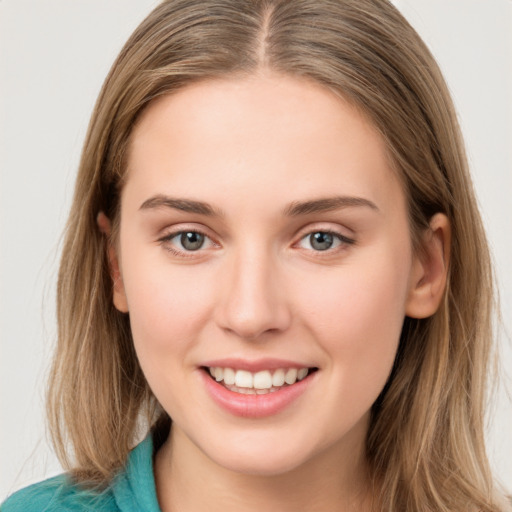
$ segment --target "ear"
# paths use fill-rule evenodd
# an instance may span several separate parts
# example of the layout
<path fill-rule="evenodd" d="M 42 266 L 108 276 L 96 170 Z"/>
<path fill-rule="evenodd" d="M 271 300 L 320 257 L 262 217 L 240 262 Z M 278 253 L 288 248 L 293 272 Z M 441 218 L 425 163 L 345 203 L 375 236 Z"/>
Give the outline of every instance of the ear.
<path fill-rule="evenodd" d="M 421 243 L 422 247 L 414 259 L 411 272 L 409 293 L 406 304 L 406 315 L 413 318 L 425 318 L 433 315 L 437 310 L 441 302 L 446 287 L 450 254 L 451 230 L 449 221 L 445 214 L 438 213 L 432 217 L 429 228 L 424 233 Z"/>
<path fill-rule="evenodd" d="M 113 282 L 113 303 L 117 310 L 123 313 L 128 313 L 128 306 L 122 276 L 120 271 L 119 260 L 115 246 L 111 243 L 111 223 L 109 218 L 102 212 L 100 212 L 97 217 L 97 223 L 100 230 L 106 239 L 107 245 L 107 253 L 109 265 L 110 275 Z"/>

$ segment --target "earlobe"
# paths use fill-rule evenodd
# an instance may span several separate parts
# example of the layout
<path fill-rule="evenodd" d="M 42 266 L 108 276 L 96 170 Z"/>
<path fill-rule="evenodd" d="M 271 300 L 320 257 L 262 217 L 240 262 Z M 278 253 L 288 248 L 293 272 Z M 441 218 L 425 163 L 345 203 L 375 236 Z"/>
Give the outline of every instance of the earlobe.
<path fill-rule="evenodd" d="M 438 309 L 444 294 L 447 282 L 450 253 L 451 232 L 449 220 L 446 215 L 439 213 L 432 217 L 429 228 L 424 234 L 422 242 L 422 250 L 414 258 L 410 279 L 409 293 L 406 305 L 406 315 L 413 318 L 425 318 L 433 315 Z"/>
<path fill-rule="evenodd" d="M 109 218 L 102 212 L 100 212 L 97 217 L 97 223 L 101 233 L 105 236 L 107 245 L 107 254 L 109 265 L 110 274 L 113 284 L 113 303 L 117 310 L 123 313 L 128 313 L 128 306 L 122 277 L 119 264 L 119 260 L 116 249 L 111 240 L 111 223 Z"/>

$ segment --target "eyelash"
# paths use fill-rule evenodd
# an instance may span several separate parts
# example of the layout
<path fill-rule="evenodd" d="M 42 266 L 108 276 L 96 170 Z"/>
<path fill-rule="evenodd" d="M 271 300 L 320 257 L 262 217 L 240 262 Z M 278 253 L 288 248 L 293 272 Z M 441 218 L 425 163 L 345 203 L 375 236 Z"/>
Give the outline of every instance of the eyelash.
<path fill-rule="evenodd" d="M 194 258 L 203 248 L 202 246 L 196 250 L 182 250 L 178 249 L 170 242 L 174 239 L 187 233 L 199 234 L 209 241 L 212 246 L 219 247 L 219 245 L 215 242 L 204 232 L 196 228 L 188 230 L 183 229 L 169 233 L 162 237 L 158 241 L 166 250 L 175 256 L 186 258 Z M 330 235 L 339 242 L 339 246 L 332 248 L 328 248 L 324 250 L 306 249 L 321 256 L 329 254 L 345 249 L 349 246 L 357 244 L 355 240 L 333 230 L 325 229 L 311 230 L 301 236 L 298 242 L 293 245 L 296 246 L 313 235 L 320 233 L 324 235 Z"/>

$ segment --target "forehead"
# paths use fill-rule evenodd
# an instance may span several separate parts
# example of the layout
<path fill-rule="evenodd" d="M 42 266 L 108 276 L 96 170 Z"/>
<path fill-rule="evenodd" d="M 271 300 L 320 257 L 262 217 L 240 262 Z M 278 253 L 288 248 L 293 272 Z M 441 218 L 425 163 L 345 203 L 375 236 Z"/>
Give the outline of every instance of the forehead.
<path fill-rule="evenodd" d="M 402 192 L 391 166 L 383 139 L 371 123 L 353 106 L 323 86 L 308 80 L 271 75 L 247 78 L 203 81 L 154 101 L 143 114 L 132 133 L 125 196 L 135 189 L 140 197 L 157 194 L 184 195 L 217 203 L 233 204 L 236 198 L 243 198 L 248 207 L 247 198 L 275 199 L 276 207 L 282 202 L 335 194 L 364 196 L 373 201 L 394 203 Z"/>

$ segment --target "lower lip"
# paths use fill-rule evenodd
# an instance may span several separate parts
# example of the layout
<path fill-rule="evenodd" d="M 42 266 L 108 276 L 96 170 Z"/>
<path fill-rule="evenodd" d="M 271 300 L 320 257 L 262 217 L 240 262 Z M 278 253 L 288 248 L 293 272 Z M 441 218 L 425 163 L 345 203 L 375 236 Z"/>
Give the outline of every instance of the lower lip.
<path fill-rule="evenodd" d="M 237 393 L 229 390 L 211 378 L 204 370 L 200 370 L 207 391 L 214 401 L 222 408 L 234 415 L 249 418 L 259 418 L 271 416 L 277 414 L 289 406 L 303 394 L 308 388 L 317 372 L 312 373 L 302 380 L 297 382 L 293 385 L 285 386 L 278 391 L 259 395 Z"/>

